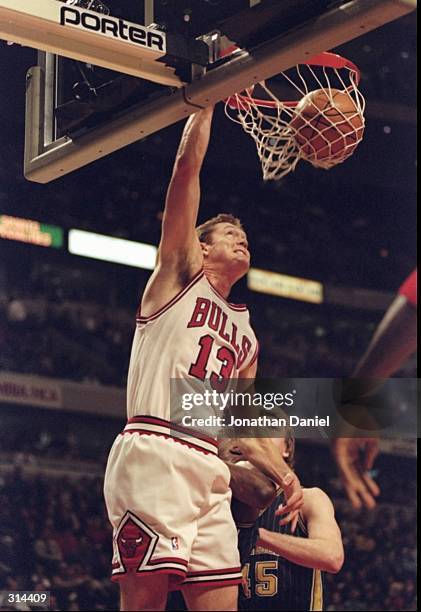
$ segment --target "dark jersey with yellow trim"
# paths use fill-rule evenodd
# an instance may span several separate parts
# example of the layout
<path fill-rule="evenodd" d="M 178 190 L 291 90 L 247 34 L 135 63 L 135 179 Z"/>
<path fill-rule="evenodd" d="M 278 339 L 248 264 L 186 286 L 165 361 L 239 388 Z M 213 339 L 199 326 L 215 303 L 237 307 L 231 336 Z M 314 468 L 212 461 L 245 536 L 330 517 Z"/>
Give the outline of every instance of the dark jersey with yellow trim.
<path fill-rule="evenodd" d="M 322 576 L 320 570 L 315 570 L 295 564 L 267 549 L 256 546 L 251 551 L 248 563 L 243 566 L 244 584 L 240 589 L 239 602 L 239 610 L 272 611 L 290 611 L 323 610 Z M 272 504 L 257 520 L 257 526 L 278 533 L 291 535 L 291 529 L 290 524 L 282 526 L 278 523 L 282 517 L 275 516 L 275 512 L 280 504 L 284 503 L 284 496 L 282 492 Z M 300 517 L 294 536 L 304 538 L 308 537 L 307 530 Z M 249 539 L 249 533 L 250 527 L 239 528 L 239 541 L 241 546 L 242 539 Z"/>

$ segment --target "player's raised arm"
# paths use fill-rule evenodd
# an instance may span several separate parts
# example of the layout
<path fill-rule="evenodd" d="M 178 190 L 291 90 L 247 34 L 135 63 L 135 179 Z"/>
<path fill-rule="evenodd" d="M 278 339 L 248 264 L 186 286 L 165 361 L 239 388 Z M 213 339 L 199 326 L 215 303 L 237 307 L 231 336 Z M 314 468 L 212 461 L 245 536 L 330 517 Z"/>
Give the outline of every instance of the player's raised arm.
<path fill-rule="evenodd" d="M 179 292 L 203 266 L 202 250 L 195 230 L 200 198 L 200 187 L 199 176 L 209 141 L 213 109 L 209 107 L 191 116 L 185 125 L 175 160 L 172 176 L 168 187 L 162 224 L 162 232 L 155 269 L 149 280 L 142 297 L 141 310 L 143 316 L 149 316 L 166 304 Z"/>
<path fill-rule="evenodd" d="M 163 217 L 161 241 L 159 247 L 159 261 L 174 260 L 184 262 L 186 258 L 194 260 L 201 257 L 201 251 L 195 230 L 200 198 L 200 186 L 199 175 L 208 146 L 213 112 L 213 107 L 209 107 L 191 116 L 186 123 L 176 156 L 172 175 L 167 192 L 164 215 Z"/>
<path fill-rule="evenodd" d="M 307 527 L 308 538 L 298 538 L 290 535 L 277 533 L 264 529 L 259 529 L 259 544 L 273 551 L 293 563 L 300 565 L 333 573 L 337 573 L 342 567 L 344 559 L 344 554 L 340 530 L 335 519 L 333 506 L 327 495 L 320 489 L 315 488 L 305 490 L 304 503 L 302 514 Z"/>

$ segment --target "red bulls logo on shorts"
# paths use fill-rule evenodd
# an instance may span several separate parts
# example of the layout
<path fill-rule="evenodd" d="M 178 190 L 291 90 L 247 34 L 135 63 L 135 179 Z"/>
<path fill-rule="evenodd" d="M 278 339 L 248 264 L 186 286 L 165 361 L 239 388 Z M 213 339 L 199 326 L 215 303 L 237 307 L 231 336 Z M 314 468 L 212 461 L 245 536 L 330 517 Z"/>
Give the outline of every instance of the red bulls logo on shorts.
<path fill-rule="evenodd" d="M 138 525 L 130 518 L 127 518 L 126 522 L 120 530 L 117 539 L 117 543 L 122 563 L 127 567 L 138 567 L 148 551 L 152 538 Z"/>

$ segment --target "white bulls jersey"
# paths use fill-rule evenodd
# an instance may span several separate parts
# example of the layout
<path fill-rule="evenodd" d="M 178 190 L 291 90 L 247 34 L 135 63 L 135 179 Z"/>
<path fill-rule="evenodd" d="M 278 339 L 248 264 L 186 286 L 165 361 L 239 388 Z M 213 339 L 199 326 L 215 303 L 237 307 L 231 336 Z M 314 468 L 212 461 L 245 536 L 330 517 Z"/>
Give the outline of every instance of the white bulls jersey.
<path fill-rule="evenodd" d="M 231 388 L 230 381 L 239 377 L 239 373 L 253 363 L 257 356 L 258 344 L 249 321 L 249 313 L 245 305 L 229 304 L 210 283 L 202 271 L 192 279 L 188 285 L 166 305 L 149 317 L 138 316 L 132 348 L 128 378 L 127 409 L 129 419 L 137 415 L 147 415 L 171 421 L 175 415 L 170 413 L 170 380 L 183 379 L 183 390 L 191 384 L 191 390 L 197 391 L 196 383 L 207 381 L 217 392 L 226 392 Z"/>

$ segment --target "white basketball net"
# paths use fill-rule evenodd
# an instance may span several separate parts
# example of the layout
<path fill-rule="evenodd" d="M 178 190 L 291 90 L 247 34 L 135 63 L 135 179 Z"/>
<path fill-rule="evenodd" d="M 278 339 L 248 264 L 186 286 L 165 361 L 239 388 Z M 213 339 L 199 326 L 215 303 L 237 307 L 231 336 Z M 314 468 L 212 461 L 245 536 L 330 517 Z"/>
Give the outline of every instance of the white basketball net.
<path fill-rule="evenodd" d="M 277 180 L 294 170 L 302 158 L 318 168 L 328 169 L 344 161 L 352 155 L 363 136 L 365 122 L 364 118 L 365 100 L 358 88 L 359 71 L 353 64 L 331 53 L 324 53 L 311 60 L 312 64 L 301 64 L 281 73 L 277 77 L 283 77 L 294 89 L 296 97 L 298 92 L 299 99 L 292 102 L 282 102 L 273 92 L 264 81 L 258 84 L 265 99 L 255 99 L 256 92 L 254 86 L 248 89 L 242 94 L 234 94 L 225 102 L 225 114 L 233 121 L 240 124 L 244 130 L 255 141 L 265 180 Z M 318 126 L 314 116 L 309 119 L 297 107 L 301 99 L 311 92 L 322 89 L 329 99 L 329 108 L 335 110 L 336 119 L 333 123 L 322 110 L 316 109 L 323 119 Z M 334 97 L 338 90 L 350 97 L 352 111 L 345 114 L 336 106 Z M 325 65 L 318 63 L 325 60 L 341 66 Z M 303 133 L 312 134 L 310 139 L 303 138 Z M 321 145 L 323 149 L 323 156 L 319 155 Z M 298 130 L 292 123 L 299 124 Z M 302 131 L 306 124 L 309 129 Z M 340 116 L 340 126 L 338 122 L 338 112 Z"/>

